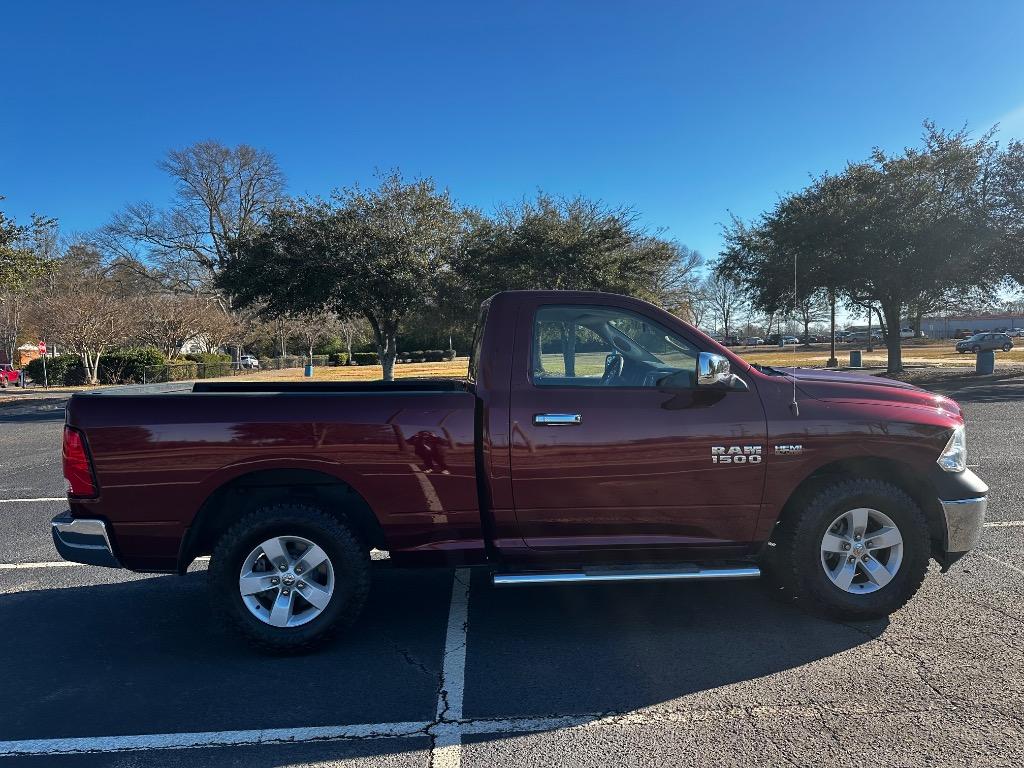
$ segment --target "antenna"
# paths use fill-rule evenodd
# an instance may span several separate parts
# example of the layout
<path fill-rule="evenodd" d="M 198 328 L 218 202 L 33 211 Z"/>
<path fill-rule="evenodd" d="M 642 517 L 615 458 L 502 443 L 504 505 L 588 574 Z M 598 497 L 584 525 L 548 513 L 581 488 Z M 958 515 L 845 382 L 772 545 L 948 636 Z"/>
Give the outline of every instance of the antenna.
<path fill-rule="evenodd" d="M 790 408 L 794 416 L 799 416 L 799 407 L 796 396 L 797 392 L 797 384 L 795 375 L 791 374 L 792 388 L 792 399 Z M 793 267 L 794 305 L 793 309 L 795 314 L 797 306 L 797 255 L 794 249 L 793 256 Z M 794 357 L 796 350 L 794 345 Z"/>

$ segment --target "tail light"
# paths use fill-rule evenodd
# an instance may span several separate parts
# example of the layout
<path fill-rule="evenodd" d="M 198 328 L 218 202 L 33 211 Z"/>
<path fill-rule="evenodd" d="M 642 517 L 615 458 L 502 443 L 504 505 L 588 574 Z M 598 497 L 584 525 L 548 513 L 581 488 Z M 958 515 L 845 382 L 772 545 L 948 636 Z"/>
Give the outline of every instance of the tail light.
<path fill-rule="evenodd" d="M 63 436 L 62 458 L 64 476 L 68 484 L 68 496 L 92 498 L 98 495 L 92 466 L 86 447 L 84 435 L 78 430 L 71 427 L 65 426 Z"/>

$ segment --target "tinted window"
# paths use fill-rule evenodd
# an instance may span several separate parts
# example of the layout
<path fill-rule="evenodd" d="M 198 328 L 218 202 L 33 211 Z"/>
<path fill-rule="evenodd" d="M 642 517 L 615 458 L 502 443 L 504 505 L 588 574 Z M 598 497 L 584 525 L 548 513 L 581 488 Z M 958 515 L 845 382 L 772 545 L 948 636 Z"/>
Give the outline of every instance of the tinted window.
<path fill-rule="evenodd" d="M 673 379 L 673 387 L 694 385 L 698 350 L 679 336 L 646 317 L 620 309 L 580 306 L 553 306 L 541 308 L 535 316 L 532 358 L 532 377 L 535 385 L 546 386 L 655 387 L 667 376 L 683 373 Z"/>

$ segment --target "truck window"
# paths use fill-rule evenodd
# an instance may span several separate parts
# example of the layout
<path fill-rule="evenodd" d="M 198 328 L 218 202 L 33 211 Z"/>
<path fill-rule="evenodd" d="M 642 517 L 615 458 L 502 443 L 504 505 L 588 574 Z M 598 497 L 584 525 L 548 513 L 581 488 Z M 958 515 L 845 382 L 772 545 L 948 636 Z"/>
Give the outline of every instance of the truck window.
<path fill-rule="evenodd" d="M 692 384 L 695 380 L 696 366 L 699 351 L 685 340 L 654 321 L 629 311 L 604 307 L 570 305 L 543 307 L 537 311 L 534 322 L 532 358 L 532 379 L 536 386 L 656 387 L 661 379 L 681 371 L 686 372 Z"/>

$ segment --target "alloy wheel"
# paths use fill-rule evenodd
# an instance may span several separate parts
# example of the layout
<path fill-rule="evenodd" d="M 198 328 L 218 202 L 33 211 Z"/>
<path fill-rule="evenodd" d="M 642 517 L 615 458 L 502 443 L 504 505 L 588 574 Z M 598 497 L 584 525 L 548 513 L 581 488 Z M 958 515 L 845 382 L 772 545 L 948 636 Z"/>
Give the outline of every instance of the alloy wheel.
<path fill-rule="evenodd" d="M 827 577 L 839 589 L 852 594 L 865 594 L 877 591 L 887 585 L 898 572 L 903 558 L 903 537 L 895 523 L 886 515 L 878 510 L 867 508 L 855 508 L 840 514 L 827 529 L 821 541 L 821 563 Z"/>
<path fill-rule="evenodd" d="M 239 576 L 239 591 L 243 602 L 251 614 L 264 623 L 276 627 L 297 627 L 312 621 L 326 609 L 333 595 L 335 578 L 333 566 L 326 552 L 313 541 L 299 536 L 278 536 L 266 540 L 252 550 L 242 565 Z"/>

